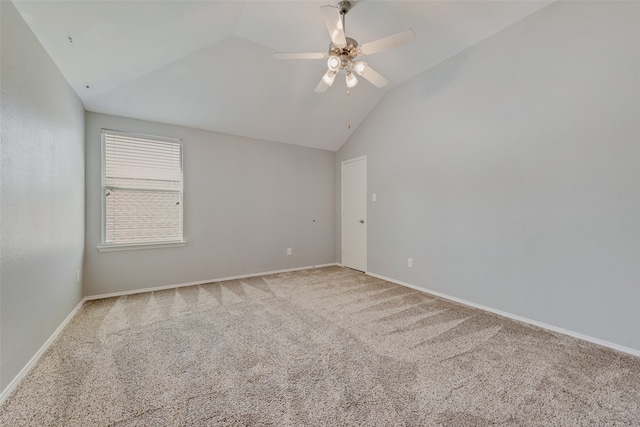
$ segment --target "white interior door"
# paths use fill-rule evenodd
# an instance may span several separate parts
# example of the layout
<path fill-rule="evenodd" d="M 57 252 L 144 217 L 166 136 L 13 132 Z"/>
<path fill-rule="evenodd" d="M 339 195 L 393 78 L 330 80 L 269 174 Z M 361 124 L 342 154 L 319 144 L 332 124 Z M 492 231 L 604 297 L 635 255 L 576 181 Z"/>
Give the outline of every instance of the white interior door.
<path fill-rule="evenodd" d="M 342 162 L 342 265 L 351 268 L 365 272 L 367 268 L 367 178 L 366 157 L 360 157 Z"/>

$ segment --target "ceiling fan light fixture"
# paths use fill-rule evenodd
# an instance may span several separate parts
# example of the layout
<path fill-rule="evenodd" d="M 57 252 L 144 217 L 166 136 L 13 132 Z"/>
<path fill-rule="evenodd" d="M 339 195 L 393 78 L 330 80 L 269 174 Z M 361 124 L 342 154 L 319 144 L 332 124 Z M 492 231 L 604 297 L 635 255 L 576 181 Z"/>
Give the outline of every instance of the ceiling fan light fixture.
<path fill-rule="evenodd" d="M 352 72 L 348 71 L 347 70 L 346 77 L 346 84 L 348 88 L 352 88 L 356 86 L 358 82 L 358 80 L 354 74 Z"/>
<path fill-rule="evenodd" d="M 367 63 L 363 61 L 356 61 L 354 62 L 353 63 L 353 70 L 357 73 L 361 75 L 365 70 L 367 67 Z"/>
<path fill-rule="evenodd" d="M 341 64 L 341 61 L 339 57 L 334 55 L 330 55 L 327 61 L 327 65 L 330 71 L 336 71 L 340 68 Z"/>
<path fill-rule="evenodd" d="M 334 82 L 337 72 L 329 69 L 322 78 L 322 80 L 326 85 L 330 87 Z"/>

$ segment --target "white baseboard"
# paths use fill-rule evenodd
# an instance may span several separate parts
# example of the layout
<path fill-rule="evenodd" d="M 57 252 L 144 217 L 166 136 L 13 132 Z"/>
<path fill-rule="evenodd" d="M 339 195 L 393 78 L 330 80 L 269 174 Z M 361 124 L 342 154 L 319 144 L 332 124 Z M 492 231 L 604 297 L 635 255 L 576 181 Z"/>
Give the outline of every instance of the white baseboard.
<path fill-rule="evenodd" d="M 638 357 L 640 357 L 640 350 L 635 349 L 623 346 L 579 333 L 561 328 L 541 322 L 526 318 L 496 309 L 471 302 L 466 300 L 428 289 L 423 288 L 404 282 L 373 273 L 369 272 L 365 274 L 426 293 L 448 300 L 468 306 L 486 311 L 511 319 L 539 327 L 548 330 L 573 337 L 609 348 Z"/>
<path fill-rule="evenodd" d="M 233 276 L 190 282 L 162 286 L 150 288 L 145 288 L 111 293 L 89 296 L 85 297 L 86 300 L 92 300 L 115 297 L 142 293 L 158 291 L 190 286 L 206 284 L 210 283 L 254 277 L 280 273 L 296 271 L 333 266 L 338 265 L 335 263 L 329 263 L 327 264 L 315 265 L 286 269 L 264 272 Z"/>
<path fill-rule="evenodd" d="M 40 358 L 80 309 L 87 298 L 83 298 L 41 347 L 17 375 L 0 394 L 0 406 L 4 402 L 15 389 L 20 382 L 32 368 L 33 368 Z"/>

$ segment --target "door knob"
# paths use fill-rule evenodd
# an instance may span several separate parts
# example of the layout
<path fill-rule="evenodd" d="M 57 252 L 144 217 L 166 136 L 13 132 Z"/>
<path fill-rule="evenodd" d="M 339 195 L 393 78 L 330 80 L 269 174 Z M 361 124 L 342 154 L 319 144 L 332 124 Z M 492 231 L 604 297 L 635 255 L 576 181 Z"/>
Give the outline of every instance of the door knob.
<path fill-rule="evenodd" d="M 364 224 L 364 220 L 362 219 L 361 219 L 358 221 L 362 224 Z"/>

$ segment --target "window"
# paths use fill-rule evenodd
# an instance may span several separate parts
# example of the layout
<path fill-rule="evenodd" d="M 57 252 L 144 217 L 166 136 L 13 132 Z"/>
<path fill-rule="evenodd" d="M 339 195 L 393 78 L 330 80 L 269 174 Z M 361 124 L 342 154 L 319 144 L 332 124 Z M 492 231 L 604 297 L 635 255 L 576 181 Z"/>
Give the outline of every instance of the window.
<path fill-rule="evenodd" d="M 182 144 L 179 140 L 127 133 L 109 130 L 102 130 L 102 196 L 103 202 L 102 241 L 101 250 L 183 245 L 183 195 Z"/>

